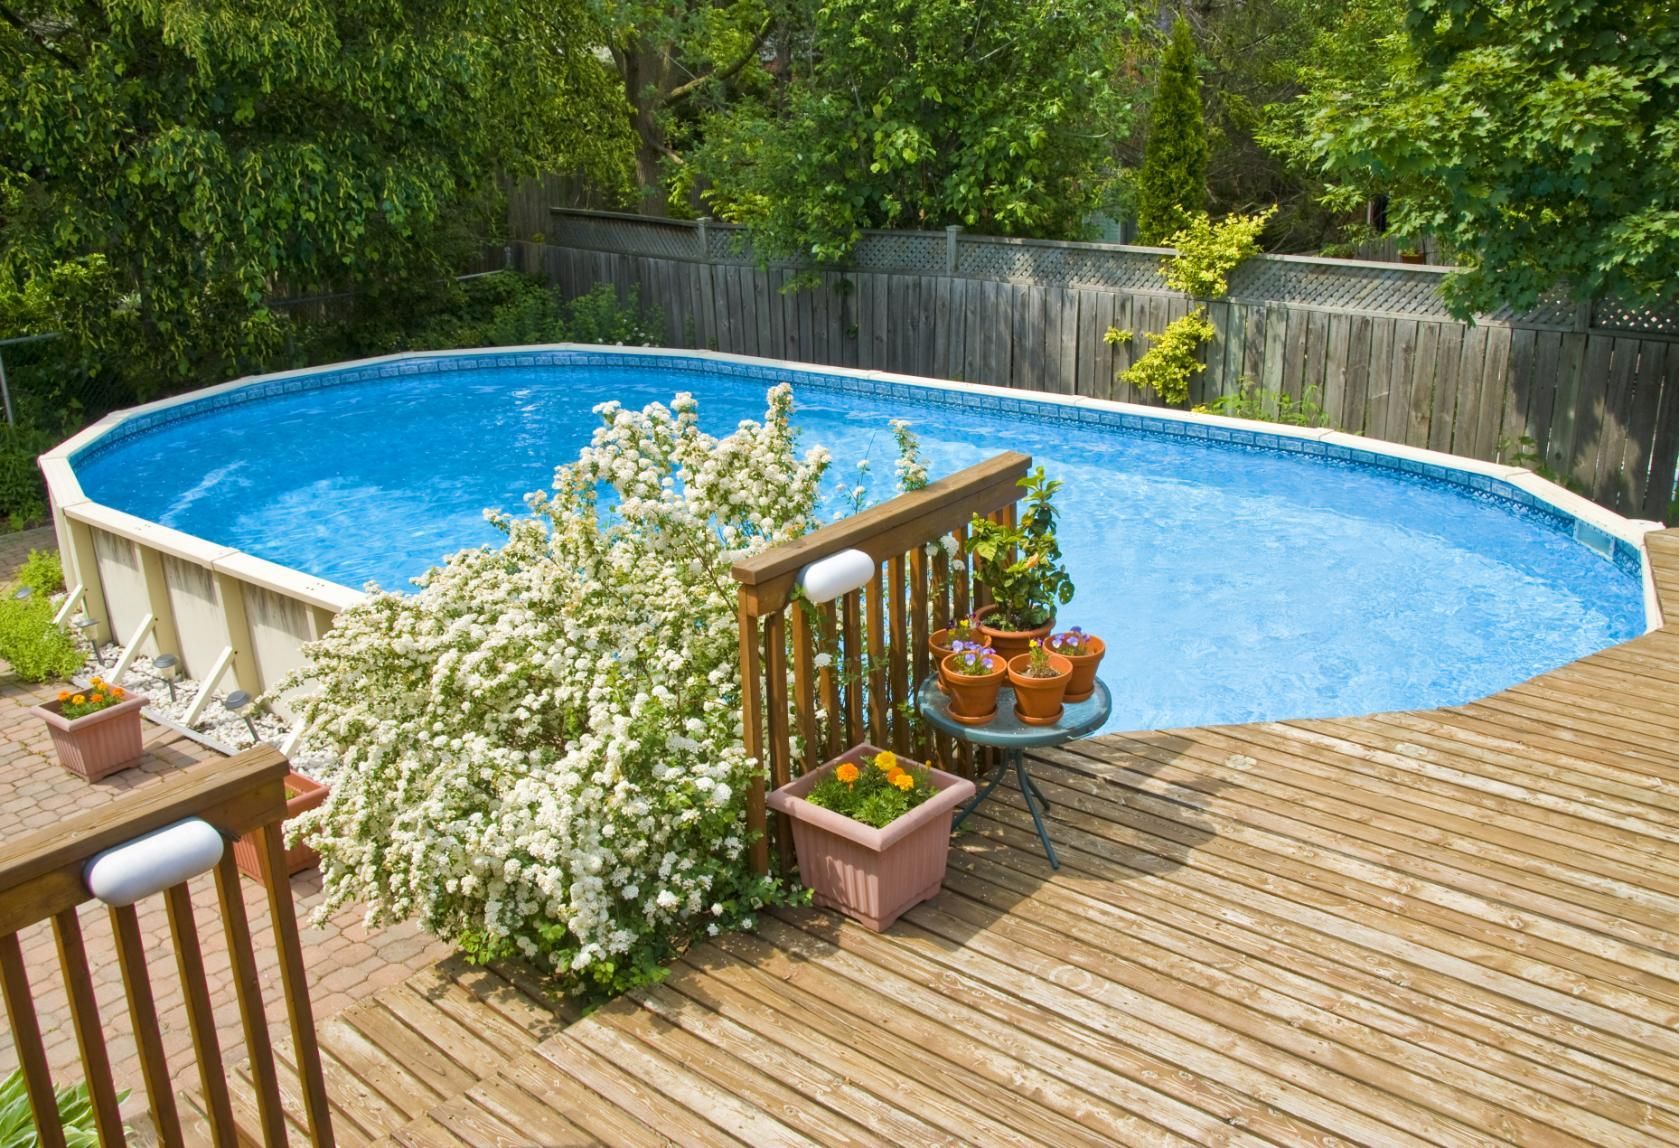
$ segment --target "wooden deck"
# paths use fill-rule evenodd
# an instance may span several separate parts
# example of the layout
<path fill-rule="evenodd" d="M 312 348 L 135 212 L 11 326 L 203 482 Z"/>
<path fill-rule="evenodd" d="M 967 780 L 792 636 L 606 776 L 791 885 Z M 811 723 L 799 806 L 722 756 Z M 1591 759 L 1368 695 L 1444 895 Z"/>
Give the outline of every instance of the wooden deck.
<path fill-rule="evenodd" d="M 945 892 L 880 937 L 817 910 L 777 913 L 753 936 L 732 936 L 691 951 L 666 981 L 555 1032 L 503 1033 L 460 1010 L 450 1027 L 429 1028 L 423 1012 L 393 1017 L 383 1047 L 329 1064 L 342 1143 L 381 1139 L 404 1144 L 717 1143 L 1365 1144 L 1640 1144 L 1679 1140 L 1679 626 L 1646 636 L 1467 707 L 1436 711 L 1111 736 L 1035 756 L 1063 869 L 1047 868 L 1018 795 L 1000 788 L 959 840 Z M 1679 621 L 1679 533 L 1650 541 L 1668 617 Z"/>

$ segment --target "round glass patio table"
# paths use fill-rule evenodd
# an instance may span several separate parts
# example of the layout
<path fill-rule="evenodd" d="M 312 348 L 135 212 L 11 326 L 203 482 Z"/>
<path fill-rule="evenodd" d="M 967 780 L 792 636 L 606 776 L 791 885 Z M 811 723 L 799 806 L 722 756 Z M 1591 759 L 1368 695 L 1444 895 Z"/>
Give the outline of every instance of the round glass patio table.
<path fill-rule="evenodd" d="M 966 816 L 985 800 L 1009 771 L 1013 772 L 1052 869 L 1060 864 L 1044 825 L 1042 813 L 1050 804 L 1031 778 L 1025 760 L 1026 749 L 1052 747 L 1087 736 L 1102 726 L 1111 713 L 1111 694 L 1103 681 L 1097 679 L 1093 693 L 1083 701 L 1064 704 L 1062 715 L 1054 725 L 1041 726 L 1024 723 L 1015 715 L 1014 690 L 1005 684 L 999 692 L 996 717 L 986 725 L 968 726 L 950 717 L 948 696 L 939 689 L 935 672 L 922 681 L 917 692 L 917 704 L 920 715 L 938 730 L 973 745 L 994 747 L 1002 750 L 997 766 L 983 788 L 970 800 L 953 822 L 953 830 L 959 828 Z"/>

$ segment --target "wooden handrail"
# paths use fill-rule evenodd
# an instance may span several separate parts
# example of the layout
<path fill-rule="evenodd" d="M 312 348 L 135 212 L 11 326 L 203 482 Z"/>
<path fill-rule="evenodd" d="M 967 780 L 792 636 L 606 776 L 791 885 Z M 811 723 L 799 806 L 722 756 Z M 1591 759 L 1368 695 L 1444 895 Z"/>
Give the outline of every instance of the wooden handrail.
<path fill-rule="evenodd" d="M 64 1144 L 27 967 L 21 959 L 18 930 L 51 919 L 101 1144 L 123 1144 L 116 1094 L 76 909 L 91 898 L 83 877 L 86 864 L 101 852 L 187 818 L 203 819 L 229 840 L 254 832 L 278 954 L 282 986 L 312 1143 L 334 1143 L 282 839 L 288 761 L 272 747 L 263 746 L 228 760 L 200 763 L 109 807 L 72 816 L 56 827 L 32 833 L 0 845 L 0 986 L 42 1145 Z M 275 1060 L 259 989 L 243 893 L 229 846 L 213 871 L 266 1142 L 285 1143 L 285 1126 Z M 189 890 L 185 881 L 162 891 L 215 1142 L 233 1143 L 236 1137 Z M 108 909 L 155 1130 L 164 1145 L 180 1144 L 182 1138 L 135 906 Z"/>
<path fill-rule="evenodd" d="M 914 691 L 931 668 L 928 633 L 984 602 L 967 569 L 934 543 L 951 535 L 961 542 L 974 515 L 1012 521 L 1021 478 L 1031 467 L 1030 456 L 1008 452 L 736 564 L 731 572 L 738 584 L 743 723 L 747 752 L 763 764 L 774 787 L 864 739 L 963 773 L 974 768 L 973 756 L 948 739 L 931 736 L 913 715 Z M 874 559 L 874 574 L 866 585 L 819 606 L 793 596 L 798 573 L 813 562 L 855 548 Z M 787 834 L 772 833 L 764 805 L 765 781 L 760 775 L 747 792 L 747 825 L 756 833 L 751 861 L 759 872 L 767 871 L 772 835 L 785 868 L 793 860 Z"/>
<path fill-rule="evenodd" d="M 798 572 L 810 563 L 844 550 L 861 549 L 879 562 L 944 536 L 967 524 L 975 513 L 985 515 L 1014 502 L 1017 482 L 1031 467 L 1031 456 L 1011 451 L 997 454 L 988 460 L 819 529 L 796 540 L 736 563 L 730 573 L 747 591 L 747 598 L 758 617 L 785 608 Z"/>

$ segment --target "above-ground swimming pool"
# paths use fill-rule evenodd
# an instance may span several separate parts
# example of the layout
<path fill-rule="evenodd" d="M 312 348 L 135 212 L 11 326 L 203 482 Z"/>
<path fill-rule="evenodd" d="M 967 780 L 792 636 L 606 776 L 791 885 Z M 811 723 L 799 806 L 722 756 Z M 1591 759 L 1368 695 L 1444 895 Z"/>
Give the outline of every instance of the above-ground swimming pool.
<path fill-rule="evenodd" d="M 1102 671 L 1117 700 L 1111 728 L 1159 728 L 1462 704 L 1644 631 L 1643 586 L 1636 547 L 1578 524 L 1514 485 L 1306 438 L 1230 428 L 1228 423 L 1150 418 L 1131 407 L 1043 403 L 978 388 L 948 389 L 700 356 L 564 352 L 428 357 L 286 378 L 133 417 L 71 457 L 86 497 L 123 512 L 341 584 L 400 587 L 449 551 L 497 539 L 481 515 L 486 506 L 520 510 L 525 492 L 548 486 L 555 464 L 572 459 L 599 421 L 590 408 L 611 399 L 633 407 L 692 391 L 706 429 L 724 434 L 742 418 L 761 418 L 767 386 L 792 380 L 802 443 L 831 449 L 830 515 L 860 482 L 874 501 L 890 497 L 895 453 L 889 419 L 910 420 L 936 478 L 1009 448 L 1029 453 L 1065 484 L 1059 497 L 1062 547 L 1079 595 L 1060 619 L 1106 636 L 1109 652 Z"/>

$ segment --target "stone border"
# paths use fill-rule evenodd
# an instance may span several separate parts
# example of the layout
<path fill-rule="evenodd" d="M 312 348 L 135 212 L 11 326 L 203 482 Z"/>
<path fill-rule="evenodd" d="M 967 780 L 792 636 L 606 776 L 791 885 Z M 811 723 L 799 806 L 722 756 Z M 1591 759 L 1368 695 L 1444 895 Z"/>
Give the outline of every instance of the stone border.
<path fill-rule="evenodd" d="M 1023 392 L 977 384 L 700 350 L 555 344 L 489 349 L 403 353 L 337 365 L 252 376 L 111 414 L 41 457 L 69 581 L 89 586 L 88 610 L 114 642 L 124 640 L 122 610 L 107 605 L 106 585 L 125 577 L 99 550 L 127 544 L 132 554 L 128 579 L 138 570 L 154 617 L 166 618 L 175 646 L 192 644 L 174 630 L 180 578 L 167 575 L 163 557 L 204 570 L 214 585 L 224 633 L 195 636 L 201 649 L 220 643 L 237 651 L 231 667 L 242 687 L 257 694 L 279 679 L 263 662 L 290 665 L 298 652 L 284 649 L 288 632 L 298 646 L 330 624 L 330 615 L 362 599 L 362 592 L 104 506 L 85 496 L 74 467 L 158 426 L 201 417 L 235 406 L 313 389 L 430 372 L 555 365 L 644 365 L 888 398 L 913 387 L 918 401 L 1048 423 L 1106 427 L 1130 433 L 1199 440 L 1231 449 L 1273 450 L 1315 457 L 1327 463 L 1377 468 L 1415 480 L 1449 484 L 1537 518 L 1642 580 L 1647 630 L 1662 624 L 1643 543 L 1644 536 L 1662 525 L 1624 518 L 1526 470 L 1322 429 L 1287 426 L 1075 396 Z M 278 634 L 252 631 L 243 599 L 252 593 L 272 595 L 301 607 L 304 622 Z M 136 615 L 142 590 L 129 587 L 127 615 Z"/>

